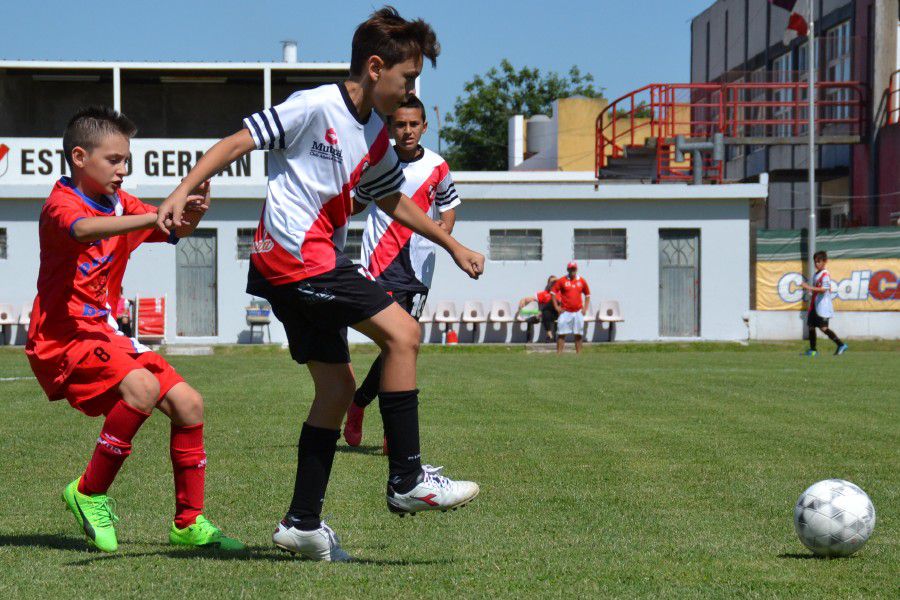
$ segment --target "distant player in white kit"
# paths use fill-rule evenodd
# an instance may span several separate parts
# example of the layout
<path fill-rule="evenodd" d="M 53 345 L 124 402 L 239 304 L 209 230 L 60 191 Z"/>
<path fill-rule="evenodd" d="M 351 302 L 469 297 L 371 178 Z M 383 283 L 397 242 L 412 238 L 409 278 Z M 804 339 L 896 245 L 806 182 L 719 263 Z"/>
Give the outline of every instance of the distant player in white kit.
<path fill-rule="evenodd" d="M 374 203 L 370 206 L 363 237 L 361 262 L 401 307 L 416 319 L 420 316 L 432 281 L 435 263 L 435 244 L 396 221 Z M 455 208 L 461 202 L 455 188 L 446 161 L 437 154 L 419 145 L 421 137 L 427 130 L 426 110 L 420 99 L 412 95 L 388 118 L 388 130 L 395 142 L 394 148 L 399 158 L 405 179 L 401 191 L 448 233 L 452 233 L 455 221 Z M 362 438 L 362 426 L 365 409 L 378 394 L 381 375 L 382 357 L 378 355 L 348 409 L 344 437 L 349 446 L 359 446 Z M 357 212 L 366 208 L 362 205 L 357 205 Z"/>
<path fill-rule="evenodd" d="M 818 328 L 834 342 L 836 346 L 835 355 L 840 355 L 847 351 L 848 347 L 829 327 L 829 319 L 834 316 L 832 300 L 831 281 L 830 275 L 826 268 L 827 258 L 826 252 L 820 251 L 815 253 L 814 260 L 816 271 L 812 285 L 805 283 L 800 284 L 802 288 L 811 292 L 807 321 L 810 349 L 804 354 L 811 356 L 817 356 L 817 340 L 816 329 Z"/>

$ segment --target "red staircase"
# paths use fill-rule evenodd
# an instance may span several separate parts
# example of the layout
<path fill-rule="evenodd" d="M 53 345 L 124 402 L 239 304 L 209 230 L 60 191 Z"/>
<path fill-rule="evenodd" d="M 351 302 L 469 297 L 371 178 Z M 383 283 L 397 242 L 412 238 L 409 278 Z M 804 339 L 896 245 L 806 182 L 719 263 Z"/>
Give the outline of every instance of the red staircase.
<path fill-rule="evenodd" d="M 691 181 L 693 169 L 689 153 L 681 163 L 675 161 L 675 136 L 682 135 L 688 138 L 711 138 L 714 133 L 723 133 L 726 146 L 787 144 L 805 144 L 808 136 L 808 85 L 800 81 L 789 82 L 751 83 L 650 84 L 623 96 L 610 103 L 596 119 L 595 167 L 598 179 L 634 179 L 667 182 Z M 859 142 L 865 129 L 865 104 L 864 89 L 858 82 L 821 82 L 816 84 L 816 137 L 819 144 L 851 144 Z M 724 182 L 724 161 L 713 161 L 707 151 L 703 156 L 703 178 L 706 183 Z M 899 109 L 893 117 L 900 118 Z M 900 77 L 891 80 L 900 83 Z"/>

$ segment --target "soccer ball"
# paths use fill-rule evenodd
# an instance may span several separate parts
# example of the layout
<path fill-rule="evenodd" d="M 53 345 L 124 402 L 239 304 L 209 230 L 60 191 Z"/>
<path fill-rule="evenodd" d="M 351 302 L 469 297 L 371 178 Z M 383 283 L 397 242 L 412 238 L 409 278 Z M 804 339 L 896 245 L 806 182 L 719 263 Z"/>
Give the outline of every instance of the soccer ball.
<path fill-rule="evenodd" d="M 844 557 L 849 556 L 861 548 L 869 538 L 874 528 L 876 520 L 875 509 L 868 495 L 860 488 L 849 481 L 838 479 L 830 479 L 816 482 L 801 494 L 794 509 L 794 521 L 795 529 L 802 543 L 816 555 L 828 557 Z"/>

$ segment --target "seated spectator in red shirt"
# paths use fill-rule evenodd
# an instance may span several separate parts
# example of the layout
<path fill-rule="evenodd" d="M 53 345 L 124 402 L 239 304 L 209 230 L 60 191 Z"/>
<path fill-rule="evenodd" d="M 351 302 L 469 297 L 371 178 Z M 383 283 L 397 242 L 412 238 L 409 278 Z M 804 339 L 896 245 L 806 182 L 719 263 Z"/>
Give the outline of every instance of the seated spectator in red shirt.
<path fill-rule="evenodd" d="M 532 302 L 537 302 L 540 313 L 540 321 L 544 330 L 547 342 L 552 342 L 554 338 L 556 322 L 558 317 L 558 313 L 552 299 L 551 289 L 558 279 L 555 275 L 550 275 L 544 289 L 538 292 L 533 296 L 522 298 L 519 303 L 519 311 Z"/>

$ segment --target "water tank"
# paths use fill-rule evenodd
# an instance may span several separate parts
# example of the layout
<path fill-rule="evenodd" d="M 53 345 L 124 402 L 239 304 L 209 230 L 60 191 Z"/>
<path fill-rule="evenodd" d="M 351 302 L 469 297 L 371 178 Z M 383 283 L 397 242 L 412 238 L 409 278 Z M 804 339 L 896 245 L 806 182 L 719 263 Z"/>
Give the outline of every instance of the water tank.
<path fill-rule="evenodd" d="M 553 128 L 553 124 L 551 118 L 545 115 L 536 115 L 528 119 L 526 129 L 526 136 L 527 152 L 532 155 L 538 153 L 546 151 L 550 148 L 554 133 Z"/>
<path fill-rule="evenodd" d="M 285 63 L 296 63 L 298 54 L 296 41 L 291 40 L 287 40 L 282 42 L 283 48 L 283 59 Z"/>

